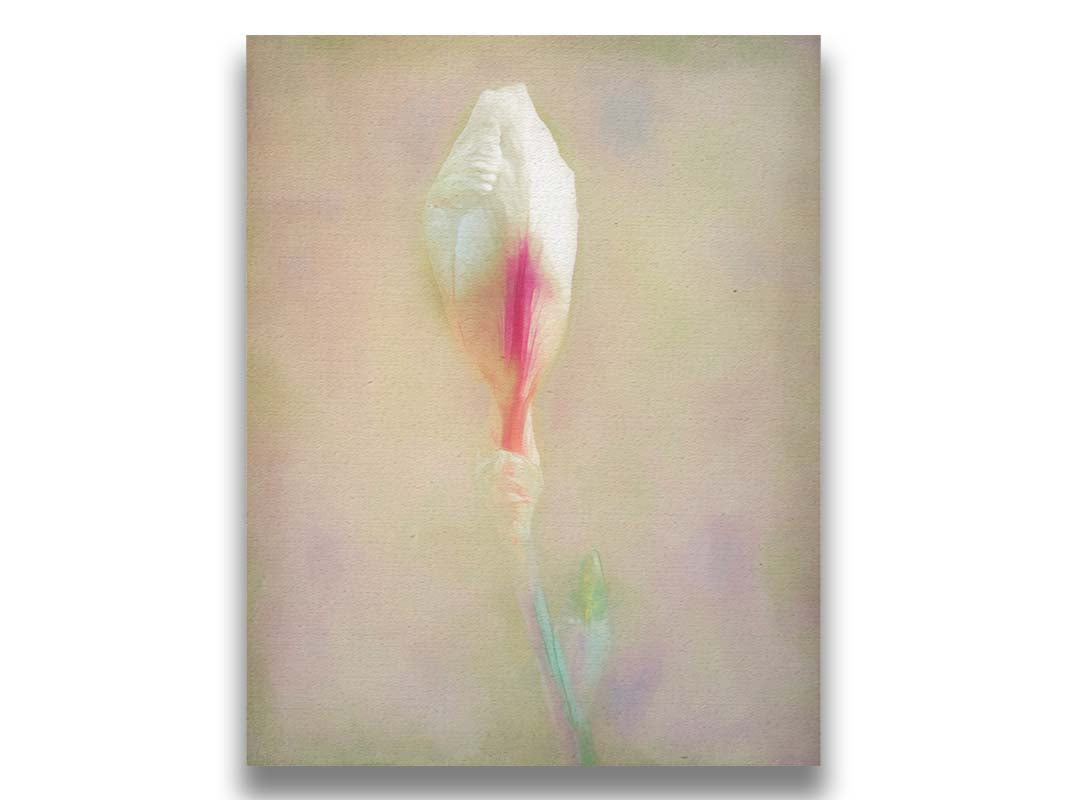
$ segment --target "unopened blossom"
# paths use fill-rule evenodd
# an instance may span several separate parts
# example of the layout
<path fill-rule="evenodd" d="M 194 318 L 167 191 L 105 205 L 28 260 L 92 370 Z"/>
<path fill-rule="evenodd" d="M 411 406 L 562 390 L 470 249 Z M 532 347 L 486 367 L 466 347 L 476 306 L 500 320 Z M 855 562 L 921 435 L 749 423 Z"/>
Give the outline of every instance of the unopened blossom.
<path fill-rule="evenodd" d="M 537 460 L 529 409 L 540 379 L 559 349 L 568 315 L 577 242 L 577 208 L 573 173 L 561 157 L 552 135 L 538 115 L 524 84 L 483 91 L 433 184 L 427 201 L 426 230 L 431 261 L 453 332 L 488 383 L 500 415 L 499 448 Z"/>

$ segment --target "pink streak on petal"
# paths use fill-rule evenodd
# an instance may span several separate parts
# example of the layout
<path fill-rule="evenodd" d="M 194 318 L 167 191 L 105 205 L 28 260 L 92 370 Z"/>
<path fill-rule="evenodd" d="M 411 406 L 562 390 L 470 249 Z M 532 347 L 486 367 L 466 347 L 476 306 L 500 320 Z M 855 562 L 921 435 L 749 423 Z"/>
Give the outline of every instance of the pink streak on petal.
<path fill-rule="evenodd" d="M 539 261 L 536 255 L 531 255 L 529 237 L 523 234 L 515 252 L 507 257 L 505 305 L 502 326 L 502 354 L 506 362 L 516 368 L 515 394 L 510 407 L 505 413 L 502 441 L 502 448 L 522 454 L 525 422 L 533 392 L 533 384 L 536 377 L 536 332 L 535 320 L 538 300 L 544 287 L 544 282 L 539 270 Z"/>
<path fill-rule="evenodd" d="M 531 345 L 535 337 L 532 325 L 534 306 L 541 284 L 537 261 L 531 258 L 528 237 L 523 235 L 516 252 L 507 258 L 505 324 L 505 358 L 510 362 L 517 363 L 521 375 L 528 375 L 531 363 Z"/>

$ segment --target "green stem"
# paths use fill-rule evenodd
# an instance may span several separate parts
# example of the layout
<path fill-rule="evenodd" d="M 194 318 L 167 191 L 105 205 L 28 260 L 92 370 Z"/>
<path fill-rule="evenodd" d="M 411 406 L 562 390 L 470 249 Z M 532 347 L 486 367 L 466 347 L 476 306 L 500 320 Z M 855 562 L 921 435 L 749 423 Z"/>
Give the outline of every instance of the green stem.
<path fill-rule="evenodd" d="M 569 750 L 572 744 L 579 764 L 588 765 L 597 763 L 590 728 L 573 689 L 567 664 L 553 626 L 546 598 L 540 582 L 537 554 L 532 539 L 532 518 L 541 488 L 540 468 L 523 454 L 501 449 L 487 466 L 497 497 L 504 499 L 501 508 L 501 532 L 514 543 L 526 582 L 519 587 L 519 601 L 525 616 L 531 641 L 537 654 L 548 702 L 565 747 Z"/>
<path fill-rule="evenodd" d="M 584 765 L 595 765 L 596 759 L 590 728 L 574 695 L 567 665 L 552 624 L 544 593 L 540 586 L 535 586 L 533 599 L 535 611 L 547 662 L 553 678 L 562 697 L 565 713 L 577 745 L 579 764 Z"/>

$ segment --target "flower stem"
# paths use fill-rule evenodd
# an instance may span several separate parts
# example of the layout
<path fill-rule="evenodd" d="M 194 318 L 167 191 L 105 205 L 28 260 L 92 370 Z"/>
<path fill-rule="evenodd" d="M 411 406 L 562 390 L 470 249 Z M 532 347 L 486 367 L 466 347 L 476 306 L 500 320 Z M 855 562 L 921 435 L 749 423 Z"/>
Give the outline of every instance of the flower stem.
<path fill-rule="evenodd" d="M 574 691 L 566 660 L 552 624 L 547 601 L 540 579 L 537 554 L 532 537 L 532 519 L 542 484 L 540 467 L 522 453 L 501 448 L 485 466 L 492 493 L 499 501 L 501 531 L 514 545 L 522 575 L 518 590 L 520 606 L 524 612 L 531 642 L 537 655 L 547 699 L 565 749 L 570 751 L 579 764 L 590 765 L 596 761 L 590 728 Z"/>
<path fill-rule="evenodd" d="M 559 697 L 576 751 L 579 765 L 595 765 L 596 758 L 590 729 L 574 693 L 567 664 L 554 629 L 544 592 L 537 576 L 536 554 L 531 541 L 527 541 L 524 548 L 528 571 L 531 577 L 530 587 L 531 599 L 543 654 L 541 661 L 543 671 L 546 666 Z"/>

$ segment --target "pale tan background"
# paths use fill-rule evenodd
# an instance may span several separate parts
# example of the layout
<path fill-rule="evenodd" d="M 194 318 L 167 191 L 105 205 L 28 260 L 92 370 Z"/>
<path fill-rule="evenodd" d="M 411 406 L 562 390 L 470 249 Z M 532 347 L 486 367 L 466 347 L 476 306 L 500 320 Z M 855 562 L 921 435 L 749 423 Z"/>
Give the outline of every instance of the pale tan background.
<path fill-rule="evenodd" d="M 421 212 L 427 189 L 482 89 L 522 80 L 576 175 L 580 219 L 571 322 L 564 347 L 534 412 L 547 485 L 536 528 L 556 618 L 566 618 L 568 592 L 582 554 L 599 549 L 609 584 L 615 643 L 590 717 L 603 763 L 813 763 L 818 760 L 819 387 L 818 360 L 819 68 L 818 38 L 558 39 L 252 38 L 248 66 L 248 520 L 249 757 L 253 763 L 556 763 L 560 759 L 508 574 L 509 553 L 483 523 L 473 467 L 485 444 L 488 395 L 449 337 L 422 243 Z"/>

